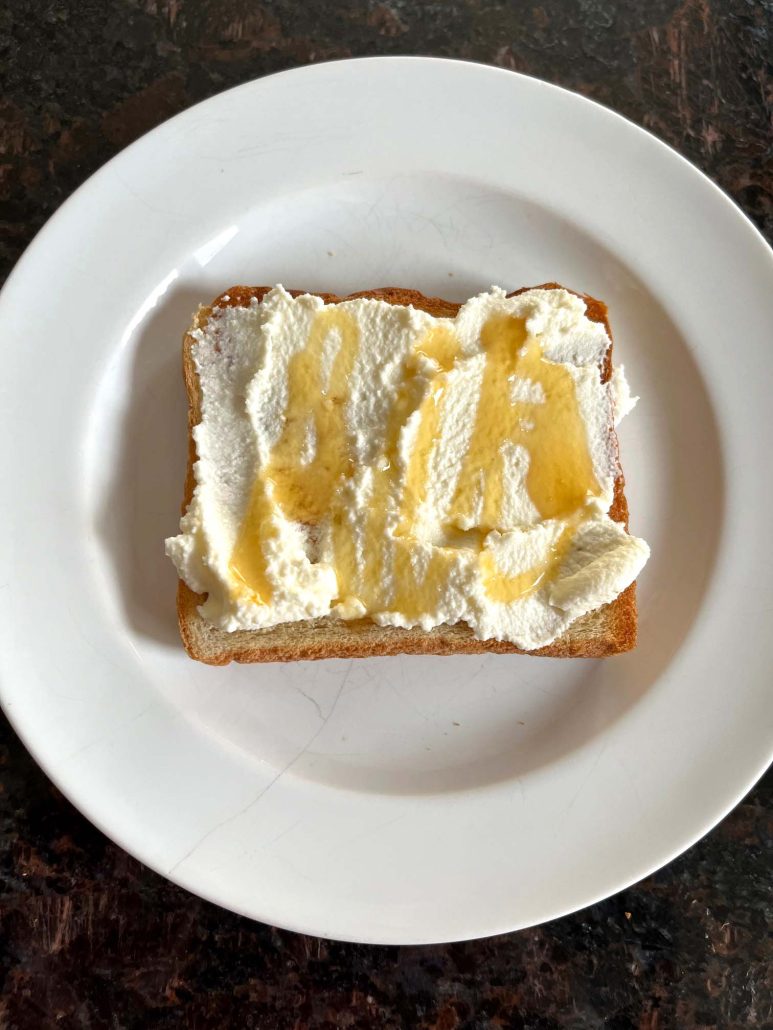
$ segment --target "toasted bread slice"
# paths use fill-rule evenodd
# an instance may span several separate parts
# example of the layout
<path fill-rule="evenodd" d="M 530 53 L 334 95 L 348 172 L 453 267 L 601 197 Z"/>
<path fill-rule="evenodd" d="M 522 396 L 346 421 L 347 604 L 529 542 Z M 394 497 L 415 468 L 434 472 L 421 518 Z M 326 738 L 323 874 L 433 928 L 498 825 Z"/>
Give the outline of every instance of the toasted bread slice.
<path fill-rule="evenodd" d="M 635 583 L 628 587 L 616 600 L 576 620 L 565 633 L 548 646 L 527 652 L 508 642 L 476 639 L 467 624 L 443 625 L 427 631 L 379 625 L 367 619 L 345 621 L 333 616 L 283 624 L 267 629 L 228 632 L 210 625 L 197 611 L 205 599 L 180 580 L 177 598 L 179 626 L 185 649 L 193 659 L 217 666 L 234 661 L 243 663 L 414 654 L 446 655 L 491 652 L 560 657 L 605 657 L 630 650 L 636 643 L 636 614 Z M 183 374 L 189 402 L 189 447 L 183 513 L 190 503 L 195 485 L 193 466 L 197 456 L 191 430 L 201 421 L 201 393 L 192 351 L 195 341 L 191 333 L 205 325 L 214 307 L 248 306 L 254 297 L 261 301 L 269 287 L 236 287 L 216 298 L 210 307 L 201 307 L 183 341 Z M 346 298 L 324 293 L 319 295 L 327 304 L 358 297 L 369 297 L 397 305 L 411 305 L 434 316 L 454 317 L 461 305 L 406 289 L 384 288 L 352 294 Z M 621 472 L 616 479 L 610 518 L 627 525 L 628 510 L 624 492 L 624 480 Z M 603 323 L 611 339 L 605 304 L 584 295 L 589 319 Z M 609 380 L 612 369 L 611 346 L 600 372 L 603 383 Z M 561 289 L 557 283 L 548 283 L 538 288 Z M 296 296 L 303 291 L 289 291 Z"/>

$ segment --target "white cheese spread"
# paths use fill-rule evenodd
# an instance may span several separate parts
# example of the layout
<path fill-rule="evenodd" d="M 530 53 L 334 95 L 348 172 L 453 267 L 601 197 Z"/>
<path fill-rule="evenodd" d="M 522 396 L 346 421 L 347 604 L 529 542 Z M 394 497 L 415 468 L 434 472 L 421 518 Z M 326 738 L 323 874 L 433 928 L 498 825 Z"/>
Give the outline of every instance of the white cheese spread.
<path fill-rule="evenodd" d="M 368 298 L 327 305 L 309 294 L 293 299 L 280 285 L 248 307 L 217 307 L 195 335 L 193 354 L 201 388 L 202 418 L 193 433 L 197 451 L 194 494 L 178 534 L 165 547 L 187 585 L 208 596 L 200 609 L 204 618 L 223 630 L 252 629 L 328 615 L 345 619 L 367 617 L 381 624 L 424 628 L 465 621 L 479 639 L 507 640 L 527 650 L 547 645 L 580 616 L 613 600 L 635 579 L 650 554 L 647 545 L 609 517 L 618 467 L 612 426 L 634 405 L 621 367 L 605 385 L 600 373 L 610 342 L 603 325 L 587 318 L 584 300 L 562 289 L 532 290 L 510 298 L 497 288 L 468 300 L 453 320 Z"/>

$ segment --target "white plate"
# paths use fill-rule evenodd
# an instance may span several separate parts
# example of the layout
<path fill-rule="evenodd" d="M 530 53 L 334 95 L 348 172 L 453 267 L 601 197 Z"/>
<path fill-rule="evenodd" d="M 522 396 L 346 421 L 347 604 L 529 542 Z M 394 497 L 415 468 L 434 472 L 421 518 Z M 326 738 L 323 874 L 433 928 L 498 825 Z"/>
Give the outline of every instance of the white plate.
<path fill-rule="evenodd" d="M 26 744 L 60 789 L 107 834 L 149 866 L 208 899 L 270 923 L 330 937 L 373 942 L 428 942 L 493 934 L 550 919 L 610 894 L 665 863 L 716 823 L 757 778 L 770 758 L 773 583 L 770 549 L 773 260 L 760 235 L 718 189 L 671 150 L 611 112 L 548 84 L 491 68 L 439 60 L 388 58 L 318 65 L 252 82 L 189 110 L 137 142 L 88 181 L 49 222 L 20 263 L 0 299 L 3 395 L 0 638 L 3 706 Z M 509 288 L 554 279 L 608 301 L 620 359 L 642 401 L 621 432 L 633 529 L 650 541 L 654 555 L 640 582 L 640 645 L 631 655 L 600 662 L 494 656 L 396 658 L 210 669 L 187 660 L 177 640 L 173 567 L 163 557 L 163 538 L 176 530 L 185 461 L 185 402 L 180 377 L 180 337 L 196 305 L 236 282 L 338 291 L 397 284 L 459 300 L 495 282 Z"/>

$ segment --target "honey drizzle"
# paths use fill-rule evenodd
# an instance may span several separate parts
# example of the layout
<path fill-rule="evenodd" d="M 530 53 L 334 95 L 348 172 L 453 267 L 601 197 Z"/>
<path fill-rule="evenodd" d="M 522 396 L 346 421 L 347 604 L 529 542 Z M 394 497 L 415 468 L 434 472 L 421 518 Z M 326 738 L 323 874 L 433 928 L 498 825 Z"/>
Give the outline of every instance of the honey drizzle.
<path fill-rule="evenodd" d="M 545 360 L 538 339 L 528 336 L 524 321 L 510 316 L 494 316 L 482 327 L 481 340 L 486 356 L 474 430 L 458 481 L 449 520 L 463 526 L 471 521 L 484 531 L 499 528 L 502 509 L 504 478 L 502 442 L 507 441 L 523 446 L 529 455 L 526 485 L 528 495 L 542 519 L 562 518 L 584 506 L 590 496 L 598 496 L 602 491 L 595 476 L 572 374 L 562 365 Z M 518 377 L 542 388 L 545 400 L 536 403 L 511 400 L 509 386 Z M 480 502 L 482 480 L 482 511 L 474 518 L 476 502 Z"/>
<path fill-rule="evenodd" d="M 314 525 L 329 514 L 339 603 L 359 602 L 367 612 L 395 610 L 410 620 L 438 609 L 459 551 L 451 546 L 433 546 L 419 571 L 414 528 L 427 491 L 432 452 L 439 440 L 449 375 L 459 356 L 459 340 L 445 324 L 430 328 L 404 362 L 402 379 L 387 419 L 382 452 L 372 468 L 368 507 L 363 516 L 365 544 L 360 562 L 342 499 L 342 485 L 354 472 L 345 417 L 349 380 L 359 348 L 359 333 L 353 317 L 343 308 L 325 307 L 316 314 L 306 346 L 292 357 L 288 369 L 288 401 L 282 432 L 263 471 L 258 475 L 229 566 L 235 578 L 257 603 L 270 603 L 273 591 L 266 571 L 265 546 L 271 535 L 272 506 L 277 503 L 289 520 Z M 445 522 L 449 535 L 476 525 L 477 560 L 484 589 L 491 600 L 508 604 L 532 592 L 558 569 L 590 498 L 600 495 L 571 373 L 562 365 L 545 360 L 538 338 L 528 335 L 523 319 L 499 314 L 485 322 L 481 334 L 485 362 L 472 435 Z M 480 546 L 487 532 L 501 527 L 504 483 L 504 442 L 524 446 L 529 456 L 525 489 L 542 519 L 570 519 L 544 560 L 514 577 L 499 571 L 491 551 Z M 398 449 L 402 427 L 418 408 L 414 447 L 401 475 Z M 321 391 L 323 348 L 334 330 L 341 337 L 327 389 Z M 539 402 L 512 400 L 510 387 L 514 379 L 524 379 L 542 389 Z M 433 359 L 438 369 L 426 388 L 418 374 L 418 355 Z M 306 465 L 300 463 L 311 418 L 317 444 L 315 455 Z M 391 501 L 399 499 L 395 535 L 387 533 Z M 385 596 L 385 582 L 392 581 L 392 597 Z"/>
<path fill-rule="evenodd" d="M 268 462 L 256 478 L 246 516 L 240 529 L 229 566 L 236 580 L 252 594 L 257 603 L 270 604 L 273 591 L 267 575 L 265 558 L 266 524 L 272 513 L 272 504 L 277 504 L 289 520 L 314 525 L 331 510 L 333 496 L 340 479 L 351 474 L 353 463 L 350 458 L 345 413 L 349 380 L 359 346 L 359 332 L 355 321 L 345 309 L 329 306 L 320 310 L 315 316 L 306 346 L 289 360 L 287 385 L 288 397 L 282 432 L 272 451 Z M 340 334 L 340 345 L 334 358 L 327 390 L 321 390 L 324 346 L 333 330 Z M 311 461 L 304 465 L 299 460 L 304 447 L 310 417 L 315 430 L 316 451 Z"/>

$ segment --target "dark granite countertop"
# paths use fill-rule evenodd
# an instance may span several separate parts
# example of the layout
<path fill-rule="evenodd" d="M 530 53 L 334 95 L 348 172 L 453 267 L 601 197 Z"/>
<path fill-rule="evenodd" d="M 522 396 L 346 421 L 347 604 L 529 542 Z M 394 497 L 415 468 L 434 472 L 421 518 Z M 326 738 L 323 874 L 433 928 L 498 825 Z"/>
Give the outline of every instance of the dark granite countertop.
<path fill-rule="evenodd" d="M 143 867 L 102 836 L 53 789 L 3 720 L 0 730 L 1 1028 L 262 1027 L 593 1028 L 635 1029 L 773 1027 L 773 947 L 771 943 L 771 774 L 707 837 L 663 871 L 604 903 L 542 927 L 484 941 L 443 946 L 388 948 L 331 943 L 259 925 L 200 901 Z M 216 0 L 12 0 L 0 8 L 0 66 L 4 83 L 0 107 L 0 259 L 4 275 L 54 209 L 104 161 L 145 131 L 194 102 L 254 77 L 307 62 L 367 54 L 414 53 L 470 58 L 537 75 L 597 99 L 653 131 L 713 177 L 773 239 L 772 101 L 773 5 L 769 0 L 475 0 L 359 2 Z"/>

